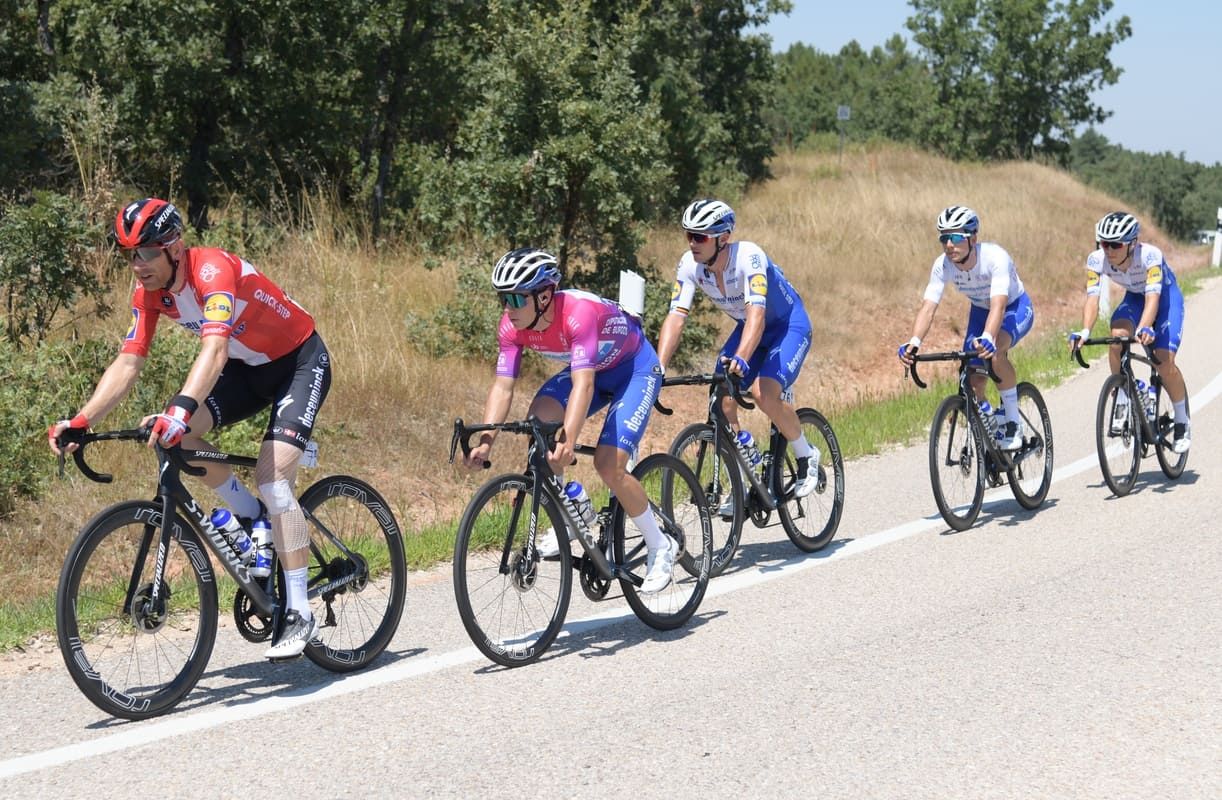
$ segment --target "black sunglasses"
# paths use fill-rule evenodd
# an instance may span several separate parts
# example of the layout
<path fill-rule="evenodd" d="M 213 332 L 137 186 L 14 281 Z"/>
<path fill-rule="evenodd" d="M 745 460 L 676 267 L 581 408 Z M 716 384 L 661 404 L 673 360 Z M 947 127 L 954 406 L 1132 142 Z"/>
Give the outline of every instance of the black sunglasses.
<path fill-rule="evenodd" d="M 511 308 L 518 309 L 526 307 L 528 299 L 531 295 L 511 292 L 498 292 L 498 296 L 502 305 L 506 305 Z"/>
<path fill-rule="evenodd" d="M 690 231 L 686 231 L 686 236 L 689 241 L 699 244 L 703 243 L 714 237 L 717 234 L 708 234 Z"/>
<path fill-rule="evenodd" d="M 161 255 L 165 248 L 161 247 L 138 247 L 130 250 L 129 253 L 132 260 L 139 260 L 145 262 L 149 262 Z"/>
<path fill-rule="evenodd" d="M 1103 241 L 1099 241 L 1098 244 L 1100 247 L 1110 249 L 1120 249 L 1126 246 L 1126 243 L 1120 242 Z"/>

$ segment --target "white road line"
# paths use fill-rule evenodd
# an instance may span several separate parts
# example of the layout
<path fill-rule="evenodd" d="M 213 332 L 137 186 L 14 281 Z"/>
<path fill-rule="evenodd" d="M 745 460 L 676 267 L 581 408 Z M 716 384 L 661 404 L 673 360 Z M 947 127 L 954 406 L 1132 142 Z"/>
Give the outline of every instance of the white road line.
<path fill-rule="evenodd" d="M 84 759 L 159 742 L 166 738 L 216 727 L 236 721 L 249 719 L 405 680 L 482 659 L 482 654 L 472 646 L 451 652 L 378 668 L 329 680 L 325 683 L 282 691 L 276 695 L 245 704 L 215 709 L 168 719 L 143 722 L 134 727 L 96 739 L 41 751 L 0 762 L 0 779 L 41 770 Z M 939 514 L 914 520 L 874 534 L 863 535 L 834 548 L 817 553 L 799 555 L 763 570 L 753 569 L 719 577 L 710 582 L 706 597 L 713 597 L 757 585 L 822 564 L 863 553 L 945 525 Z M 565 624 L 561 638 L 601 628 L 634 617 L 630 612 L 614 610 Z M 1058 482 L 1098 466 L 1097 455 L 1093 453 L 1054 470 L 1052 482 Z M 1222 393 L 1222 373 L 1190 400 L 1194 412 L 1203 409 Z M 1003 487 L 986 493 L 986 505 L 1009 500 L 1009 490 Z"/>

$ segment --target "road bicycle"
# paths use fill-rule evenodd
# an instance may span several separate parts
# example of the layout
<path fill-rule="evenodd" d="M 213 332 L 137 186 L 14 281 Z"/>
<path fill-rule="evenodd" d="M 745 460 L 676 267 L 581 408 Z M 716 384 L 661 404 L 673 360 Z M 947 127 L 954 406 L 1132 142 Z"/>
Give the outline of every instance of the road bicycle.
<path fill-rule="evenodd" d="M 1155 368 L 1161 362 L 1154 356 L 1152 348 L 1146 347 L 1146 355 L 1131 353 L 1131 347 L 1137 340 L 1130 336 L 1109 336 L 1084 339 L 1080 345 L 1120 345 L 1120 372 L 1108 376 L 1101 389 L 1096 413 L 1096 439 L 1099 461 L 1104 480 L 1115 495 L 1124 496 L 1130 492 L 1135 484 L 1141 459 L 1154 452 L 1164 474 L 1171 479 L 1178 479 L 1186 466 L 1188 453 L 1174 453 L 1174 412 L 1161 377 Z M 1149 386 L 1153 389 L 1154 399 L 1146 412 L 1144 392 L 1138 390 L 1133 360 L 1150 366 Z M 1078 347 L 1072 352 L 1081 367 L 1089 368 Z M 1117 415 L 1115 408 L 1120 397 L 1126 400 L 1119 405 L 1128 406 Z"/>
<path fill-rule="evenodd" d="M 930 433 L 929 460 L 932 491 L 941 516 L 952 529 L 963 532 L 973 524 L 982 510 L 985 487 L 996 488 L 1007 482 L 1016 500 L 1024 509 L 1034 510 L 1044 502 L 1050 487 L 1053 468 L 1053 436 L 1047 406 L 1038 389 L 1029 382 L 1017 383 L 1021 445 L 1017 450 L 1007 451 L 1001 449 L 975 397 L 970 381 L 973 376 L 987 374 L 995 383 L 999 380 L 989 363 L 987 368 L 973 362 L 980 352 L 959 350 L 915 355 L 913 364 L 905 371 L 920 388 L 927 388 L 916 370 L 919 362 L 959 361 L 958 392 L 942 400 L 935 413 Z"/>
<path fill-rule="evenodd" d="M 646 549 L 644 539 L 614 495 L 598 513 L 593 525 L 585 525 L 547 461 L 563 421 L 545 422 L 533 416 L 524 421 L 466 426 L 461 419 L 455 421 L 450 457 L 452 463 L 458 445 L 468 457 L 471 436 L 491 429 L 530 437 L 525 472 L 504 474 L 490 480 L 478 490 L 464 511 L 456 534 L 453 569 L 455 594 L 461 620 L 475 645 L 493 662 L 512 668 L 536 661 L 554 641 L 563 626 L 571 597 L 573 572 L 579 573 L 582 591 L 593 601 L 605 598 L 613 582 L 617 580 L 630 607 L 644 623 L 658 630 L 672 630 L 686 623 L 699 607 L 707 587 L 712 559 L 712 534 L 709 507 L 695 477 L 680 460 L 665 454 L 652 454 L 640 461 L 630 473 L 643 484 L 660 529 L 679 545 L 671 584 L 660 592 L 647 594 L 640 592 L 646 569 Z M 541 557 L 537 546 L 548 522 L 563 544 L 566 533 L 580 545 L 581 556 L 562 545 L 557 556 Z M 592 456 L 594 447 L 578 445 L 575 452 Z"/>
<path fill-rule="evenodd" d="M 158 479 L 156 499 L 119 502 L 101 511 L 84 526 L 67 553 L 56 593 L 56 617 L 59 646 L 72 679 L 91 702 L 111 715 L 136 721 L 165 713 L 185 697 L 200 679 L 212 653 L 218 625 L 218 566 L 236 582 L 233 613 L 238 632 L 250 642 L 261 642 L 279 634 L 286 608 L 286 584 L 278 557 L 268 577 L 256 577 L 183 484 L 179 474 L 204 475 L 199 461 L 253 469 L 255 458 L 211 451 L 187 451 L 157 443 Z M 389 644 L 397 628 L 405 602 L 406 563 L 401 532 L 388 503 L 369 484 L 350 476 L 324 476 L 301 494 L 299 502 L 310 528 L 308 595 L 321 629 L 303 653 L 317 665 L 338 674 L 366 668 Z M 82 446 L 72 454 L 80 471 L 93 482 L 110 483 L 114 476 L 94 471 L 84 457 L 91 443 L 109 441 L 147 442 L 151 430 L 146 428 L 65 435 L 59 443 L 77 442 Z"/>
<path fill-rule="evenodd" d="M 756 407 L 743 396 L 737 377 L 718 372 L 665 378 L 662 386 L 710 386 L 707 422 L 690 424 L 677 435 L 668 450 L 694 470 L 715 513 L 712 576 L 723 573 L 739 546 L 745 519 L 749 516 L 758 528 L 768 525 L 775 510 L 788 537 L 803 552 L 817 552 L 833 539 L 841 518 L 845 497 L 844 462 L 835 433 L 824 416 L 811 407 L 796 410 L 805 435 L 813 450 L 808 469 L 817 470 L 818 480 L 814 493 L 800 499 L 792 492 L 797 481 L 796 459 L 786 440 L 772 424 L 768 445 L 758 465 L 750 465 L 740 450 L 721 403 L 728 394 L 745 410 Z M 671 414 L 672 410 L 655 402 L 660 413 Z"/>

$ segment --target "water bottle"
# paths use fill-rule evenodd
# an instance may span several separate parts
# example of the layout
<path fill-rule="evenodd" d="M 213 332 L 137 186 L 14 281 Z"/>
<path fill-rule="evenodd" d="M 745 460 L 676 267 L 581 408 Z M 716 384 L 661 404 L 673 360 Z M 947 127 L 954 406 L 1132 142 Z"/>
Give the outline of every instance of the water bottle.
<path fill-rule="evenodd" d="M 983 421 L 990 436 L 995 436 L 997 430 L 998 424 L 991 405 L 987 399 L 979 401 L 979 408 Z"/>
<path fill-rule="evenodd" d="M 247 562 L 254 556 L 252 540 L 235 516 L 226 508 L 213 509 L 211 516 L 211 523 L 221 531 L 239 557 L 240 561 Z"/>
<path fill-rule="evenodd" d="M 736 437 L 738 447 L 752 469 L 756 467 L 760 464 L 762 457 L 758 449 L 755 445 L 752 434 L 748 431 L 744 429 L 739 431 Z"/>
<path fill-rule="evenodd" d="M 1136 388 L 1142 400 L 1142 404 L 1148 420 L 1153 420 L 1156 415 L 1156 388 L 1152 385 L 1148 385 L 1141 379 L 1136 379 Z"/>
<path fill-rule="evenodd" d="M 577 515 L 584 523 L 588 527 L 592 525 L 596 517 L 591 501 L 584 487 L 578 481 L 569 481 L 564 488 L 565 494 L 573 505 Z"/>
<path fill-rule="evenodd" d="M 254 553 L 254 560 L 249 572 L 254 576 L 262 578 L 271 574 L 273 551 L 273 542 L 271 524 L 265 517 L 259 517 L 252 524 L 251 540 Z"/>

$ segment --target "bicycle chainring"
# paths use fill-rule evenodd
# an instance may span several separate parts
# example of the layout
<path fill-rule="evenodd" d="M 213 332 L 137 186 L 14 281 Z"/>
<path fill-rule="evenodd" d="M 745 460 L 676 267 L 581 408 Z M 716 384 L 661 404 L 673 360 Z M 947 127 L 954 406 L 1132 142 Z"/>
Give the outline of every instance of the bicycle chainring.
<path fill-rule="evenodd" d="M 273 630 L 271 617 L 261 615 L 247 594 L 239 589 L 235 594 L 233 608 L 235 624 L 238 631 L 244 639 L 253 643 L 267 641 L 271 637 Z"/>
<path fill-rule="evenodd" d="M 586 597 L 595 602 L 605 599 L 610 589 L 612 581 L 601 576 L 591 561 L 586 558 L 579 573 L 581 588 Z"/>

